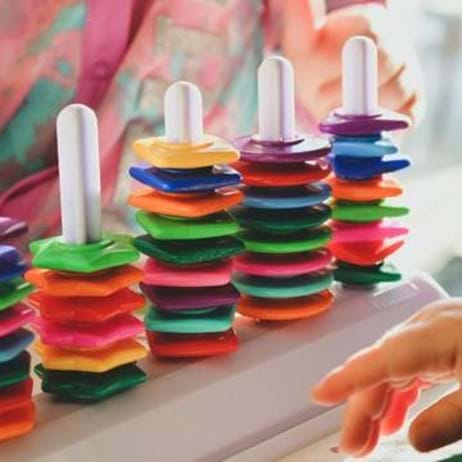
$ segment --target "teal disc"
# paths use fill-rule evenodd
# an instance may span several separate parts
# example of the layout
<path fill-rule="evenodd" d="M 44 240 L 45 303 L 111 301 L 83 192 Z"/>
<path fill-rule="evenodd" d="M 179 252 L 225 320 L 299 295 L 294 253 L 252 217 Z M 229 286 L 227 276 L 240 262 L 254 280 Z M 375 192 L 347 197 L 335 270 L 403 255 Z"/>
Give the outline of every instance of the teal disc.
<path fill-rule="evenodd" d="M 30 372 L 31 356 L 27 351 L 23 351 L 23 352 L 11 360 L 0 364 L 0 394 L 1 392 L 1 388 L 15 384 L 21 382 L 25 380 L 29 377 Z"/>
<path fill-rule="evenodd" d="M 331 272 L 307 274 L 293 277 L 275 278 L 247 275 L 242 273 L 237 273 L 233 279 L 233 283 L 240 292 L 246 295 L 263 298 L 275 298 L 279 299 L 300 297 L 315 294 L 329 288 L 333 282 L 333 276 Z"/>
<path fill-rule="evenodd" d="M 199 334 L 223 332 L 231 328 L 235 314 L 235 306 L 229 306 L 227 307 L 219 307 L 212 311 L 203 312 L 203 310 L 193 313 L 189 312 L 186 314 L 174 311 L 167 312 L 151 307 L 145 319 L 145 323 L 146 329 L 150 331 L 177 334 Z"/>
<path fill-rule="evenodd" d="M 400 272 L 391 264 L 385 263 L 379 265 L 369 266 L 359 266 L 346 263 L 340 261 L 336 263 L 338 266 L 333 273 L 336 281 L 346 284 L 367 286 L 382 283 L 398 282 L 402 276 Z"/>

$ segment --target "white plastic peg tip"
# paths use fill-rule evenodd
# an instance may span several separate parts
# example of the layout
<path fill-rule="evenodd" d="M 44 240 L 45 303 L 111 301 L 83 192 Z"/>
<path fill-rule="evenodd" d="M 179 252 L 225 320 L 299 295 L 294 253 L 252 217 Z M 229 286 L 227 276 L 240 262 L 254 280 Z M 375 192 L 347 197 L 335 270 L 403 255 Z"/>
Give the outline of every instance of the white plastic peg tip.
<path fill-rule="evenodd" d="M 375 44 L 370 38 L 362 36 L 356 36 L 349 39 L 344 45 L 342 55 L 342 113 L 349 115 L 373 115 L 378 113 L 378 71 L 377 50 Z"/>
<path fill-rule="evenodd" d="M 258 135 L 259 139 L 267 141 L 286 141 L 295 139 L 295 108 L 294 85 L 294 73 L 291 63 L 286 59 L 280 56 L 273 56 L 265 59 L 259 67 L 258 72 Z"/>
<path fill-rule="evenodd" d="M 87 106 L 80 104 L 71 104 L 60 111 L 57 120 L 57 132 L 61 215 L 63 242 L 70 244 L 84 244 L 101 241 L 101 192 L 97 118 L 94 112 Z"/>
<path fill-rule="evenodd" d="M 198 143 L 202 141 L 203 137 L 203 121 L 202 98 L 201 93 L 198 87 L 190 82 L 182 81 L 178 81 L 173 84 L 167 89 L 164 99 L 165 135 L 168 142 L 175 143 Z"/>

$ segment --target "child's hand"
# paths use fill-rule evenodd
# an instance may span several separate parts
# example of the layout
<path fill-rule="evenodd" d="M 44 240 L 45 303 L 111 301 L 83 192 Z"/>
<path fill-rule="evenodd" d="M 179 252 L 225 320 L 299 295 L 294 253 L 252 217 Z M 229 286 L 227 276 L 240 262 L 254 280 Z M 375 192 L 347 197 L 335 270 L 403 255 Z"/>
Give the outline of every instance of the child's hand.
<path fill-rule="evenodd" d="M 388 434 L 398 430 L 404 421 L 408 409 L 418 398 L 419 389 L 426 384 L 456 379 L 462 384 L 462 299 L 433 303 L 426 307 L 388 333 L 375 344 L 351 357 L 345 364 L 331 372 L 313 389 L 312 396 L 317 403 L 332 405 L 347 400 L 340 445 L 340 451 L 356 456 L 363 456 L 374 450 L 380 434 Z M 421 413 L 413 422 L 409 432 L 411 442 L 418 451 L 429 451 L 462 439 L 462 389 L 456 391 L 444 397 Z"/>
<path fill-rule="evenodd" d="M 421 117 L 423 112 L 422 81 L 420 70 L 416 62 L 412 47 L 404 31 L 400 31 L 400 23 L 392 20 L 386 8 L 377 4 L 357 5 L 340 9 L 327 15 L 323 23 L 315 28 L 308 0 L 292 0 L 284 3 L 282 18 L 281 44 L 283 52 L 293 63 L 295 70 L 297 93 L 301 101 L 315 117 L 319 123 L 331 110 L 341 106 L 341 54 L 342 48 L 347 39 L 355 35 L 364 35 L 374 40 L 378 48 L 379 64 L 379 95 L 380 103 L 383 107 L 409 115 L 416 123 Z"/>

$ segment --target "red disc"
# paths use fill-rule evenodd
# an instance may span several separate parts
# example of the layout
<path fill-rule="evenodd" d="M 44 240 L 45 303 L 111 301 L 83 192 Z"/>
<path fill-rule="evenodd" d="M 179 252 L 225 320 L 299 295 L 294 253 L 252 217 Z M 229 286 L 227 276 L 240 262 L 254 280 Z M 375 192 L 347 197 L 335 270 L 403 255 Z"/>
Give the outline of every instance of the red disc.
<path fill-rule="evenodd" d="M 0 399 L 0 415 L 4 412 L 9 411 L 15 408 L 25 406 L 31 399 L 32 390 L 33 384 L 33 380 L 29 378 L 21 382 L 5 387 L 1 388 Z"/>
<path fill-rule="evenodd" d="M 390 242 L 384 241 L 378 241 L 354 243 L 332 243 L 329 247 L 337 259 L 350 264 L 361 266 L 370 266 L 378 264 L 384 261 L 389 256 L 395 252 L 404 244 L 403 240 Z"/>
<path fill-rule="evenodd" d="M 320 181 L 327 177 L 330 174 L 331 170 L 328 164 L 324 162 L 314 163 L 308 163 L 292 165 L 281 165 L 259 164 L 243 162 L 238 162 L 233 165 L 243 176 L 243 183 L 250 186 L 273 187 L 282 187 L 302 185 Z"/>
<path fill-rule="evenodd" d="M 238 346 L 238 340 L 234 329 L 229 330 L 221 333 L 207 334 L 168 334 L 146 331 L 149 344 L 151 351 L 155 356 L 167 358 L 180 358 L 203 357 L 214 356 L 234 352 Z"/>

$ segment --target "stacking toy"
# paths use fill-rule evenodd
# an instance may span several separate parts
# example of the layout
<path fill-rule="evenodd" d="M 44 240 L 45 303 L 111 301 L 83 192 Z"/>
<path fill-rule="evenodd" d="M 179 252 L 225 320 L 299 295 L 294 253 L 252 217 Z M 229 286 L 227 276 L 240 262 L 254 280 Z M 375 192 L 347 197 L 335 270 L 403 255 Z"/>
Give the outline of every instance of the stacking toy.
<path fill-rule="evenodd" d="M 333 297 L 329 289 L 333 281 L 331 266 L 332 253 L 326 248 L 331 238 L 331 230 L 325 225 L 331 214 L 330 207 L 324 203 L 330 196 L 330 186 L 323 181 L 331 172 L 326 158 L 330 151 L 330 143 L 323 138 L 297 135 L 295 128 L 293 69 L 290 63 L 282 57 L 270 57 L 263 62 L 258 70 L 259 118 L 259 133 L 253 136 L 244 136 L 236 139 L 233 144 L 241 153 L 241 159 L 235 166 L 243 176 L 245 198 L 242 205 L 235 207 L 230 211 L 242 228 L 239 238 L 245 245 L 246 253 L 235 258 L 233 282 L 243 295 L 237 309 L 241 314 L 257 319 L 271 321 L 280 321 L 306 318 L 326 310 L 332 303 Z"/>
<path fill-rule="evenodd" d="M 41 314 L 33 323 L 41 339 L 36 344 L 36 350 L 42 361 L 35 370 L 41 379 L 42 391 L 67 399 L 88 402 L 98 401 L 135 386 L 147 380 L 145 374 L 135 363 L 147 355 L 147 349 L 135 339 L 144 330 L 142 322 L 132 312 L 144 306 L 144 297 L 128 288 L 141 282 L 142 271 L 131 264 L 140 257 L 128 236 L 105 233 L 101 231 L 101 202 L 97 120 L 92 110 L 83 105 L 74 104 L 62 109 L 57 120 L 57 130 L 62 228 L 62 236 L 54 237 L 32 242 L 30 248 L 33 255 L 33 268 L 26 273 L 26 280 L 39 290 L 28 298 Z"/>
<path fill-rule="evenodd" d="M 155 356 L 169 358 L 180 358 L 214 356 L 234 351 L 237 347 L 237 337 L 232 327 L 239 295 L 231 282 L 232 268 L 231 257 L 243 252 L 243 244 L 234 237 L 240 227 L 226 210 L 242 202 L 243 194 L 236 186 L 241 182 L 241 175 L 225 164 L 237 161 L 240 153 L 221 138 L 203 134 L 202 119 L 202 101 L 199 88 L 187 82 L 177 82 L 170 86 L 165 95 L 165 136 L 140 139 L 132 145 L 135 152 L 148 166 L 130 168 L 130 175 L 145 187 L 129 195 L 128 203 L 137 209 L 136 220 L 146 233 L 134 239 L 135 246 L 148 257 L 144 269 L 144 277 L 140 287 L 151 305 L 145 319 L 145 326 L 150 347 Z"/>
<path fill-rule="evenodd" d="M 0 441 L 20 436 L 31 431 L 35 423 L 35 408 L 32 398 L 32 380 L 30 376 L 30 356 L 27 349 L 35 336 L 25 327 L 32 322 L 35 316 L 34 310 L 23 301 L 32 291 L 32 285 L 24 281 L 23 274 L 27 268 L 22 255 L 16 248 L 9 244 L 13 240 L 23 235 L 28 231 L 25 223 L 5 217 L 0 217 Z"/>
<path fill-rule="evenodd" d="M 408 214 L 406 207 L 389 204 L 388 200 L 402 195 L 402 186 L 388 174 L 407 167 L 411 164 L 408 157 L 398 153 L 398 148 L 387 132 L 408 128 L 409 124 L 408 117 L 378 107 L 377 74 L 377 51 L 373 41 L 366 37 L 356 36 L 347 41 L 343 50 L 342 107 L 334 111 L 320 126 L 322 132 L 332 135 L 333 148 L 330 157 L 334 173 L 329 182 L 333 196 L 332 225 L 334 237 L 330 247 L 337 261 L 335 279 L 345 284 L 360 286 L 372 286 L 378 283 L 398 281 L 401 277 L 400 272 L 391 264 L 383 262 L 401 247 L 409 230 L 394 219 Z"/>

